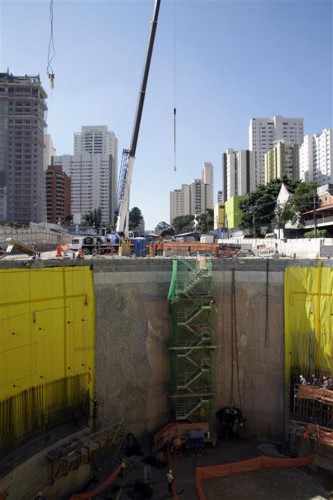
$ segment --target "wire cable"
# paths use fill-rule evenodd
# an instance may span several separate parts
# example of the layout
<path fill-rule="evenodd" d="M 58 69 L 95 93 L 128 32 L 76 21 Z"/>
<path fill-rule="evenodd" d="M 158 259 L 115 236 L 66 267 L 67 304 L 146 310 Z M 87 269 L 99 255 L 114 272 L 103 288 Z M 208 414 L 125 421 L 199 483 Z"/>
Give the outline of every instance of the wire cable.
<path fill-rule="evenodd" d="M 174 166 L 173 168 L 175 173 L 177 170 L 177 143 L 176 145 L 177 140 L 176 117 L 177 99 L 177 95 L 176 91 L 177 83 L 176 75 L 177 71 L 177 29 L 176 20 L 177 22 L 176 15 L 176 1 L 174 1 L 174 13 L 173 11 L 174 16 L 173 43 L 173 99 L 174 103 L 173 114 L 173 160 Z"/>
<path fill-rule="evenodd" d="M 48 47 L 47 66 L 47 75 L 50 81 L 51 86 L 53 89 L 54 85 L 55 73 L 54 74 L 53 62 L 56 54 L 54 40 L 54 0 L 50 0 L 49 9 L 50 34 Z"/>

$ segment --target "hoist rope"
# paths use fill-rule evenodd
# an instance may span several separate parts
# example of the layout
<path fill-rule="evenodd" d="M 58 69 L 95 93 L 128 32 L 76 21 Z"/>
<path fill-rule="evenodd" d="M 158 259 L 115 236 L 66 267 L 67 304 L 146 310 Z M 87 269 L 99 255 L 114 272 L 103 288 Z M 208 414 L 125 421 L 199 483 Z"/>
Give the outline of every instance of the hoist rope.
<path fill-rule="evenodd" d="M 47 74 L 50 79 L 55 76 L 54 75 L 53 62 L 55 55 L 54 33 L 54 0 L 50 0 L 49 9 L 50 34 L 48 47 L 47 66 Z"/>
<path fill-rule="evenodd" d="M 173 156 L 174 170 L 176 173 L 177 167 L 177 138 L 176 119 L 177 97 L 176 89 L 177 85 L 176 75 L 177 71 L 177 27 L 176 20 L 177 22 L 176 15 L 176 0 L 174 3 L 174 8 L 173 15 L 174 13 L 173 45 L 173 101 L 174 105 L 173 110 Z"/>

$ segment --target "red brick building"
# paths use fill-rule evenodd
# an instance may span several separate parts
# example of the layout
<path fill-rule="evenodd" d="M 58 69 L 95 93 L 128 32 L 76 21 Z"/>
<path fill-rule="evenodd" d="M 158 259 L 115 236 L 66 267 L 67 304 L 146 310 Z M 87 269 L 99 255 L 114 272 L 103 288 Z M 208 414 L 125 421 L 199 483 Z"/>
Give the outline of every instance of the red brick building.
<path fill-rule="evenodd" d="M 46 172 L 46 193 L 47 215 L 47 222 L 56 224 L 60 221 L 61 223 L 68 222 L 71 214 L 71 178 L 65 173 L 64 173 L 61 165 L 50 165 Z"/>

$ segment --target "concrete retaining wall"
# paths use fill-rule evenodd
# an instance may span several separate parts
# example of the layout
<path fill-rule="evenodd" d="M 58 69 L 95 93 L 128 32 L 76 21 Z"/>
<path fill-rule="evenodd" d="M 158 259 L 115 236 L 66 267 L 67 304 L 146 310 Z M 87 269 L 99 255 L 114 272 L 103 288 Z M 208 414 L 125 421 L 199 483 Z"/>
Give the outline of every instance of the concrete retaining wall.
<path fill-rule="evenodd" d="M 110 423 L 113 418 L 126 417 L 135 431 L 151 430 L 159 426 L 168 419 L 168 360 L 167 341 L 170 329 L 167 295 L 171 274 L 171 259 L 133 260 L 94 262 L 97 317 L 96 375 L 100 422 Z M 269 261 L 269 269 L 265 261 L 216 261 L 213 271 L 217 310 L 216 319 L 216 408 L 229 404 L 239 405 L 239 393 L 243 411 L 248 420 L 248 429 L 251 434 L 274 437 L 283 435 L 284 413 L 283 371 L 284 367 L 283 342 L 283 271 L 287 261 Z M 232 358 L 231 345 L 232 327 L 237 334 L 238 355 Z M 232 364 L 234 367 L 234 387 L 231 395 Z M 237 309 L 236 319 L 232 319 L 232 303 Z M 233 274 L 235 282 L 232 286 Z"/>

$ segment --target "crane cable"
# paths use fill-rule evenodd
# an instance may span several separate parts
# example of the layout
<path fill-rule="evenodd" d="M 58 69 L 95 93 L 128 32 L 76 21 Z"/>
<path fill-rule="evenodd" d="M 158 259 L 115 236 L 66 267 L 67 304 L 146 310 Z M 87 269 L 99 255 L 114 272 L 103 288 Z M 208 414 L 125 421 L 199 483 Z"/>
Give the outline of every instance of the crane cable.
<path fill-rule="evenodd" d="M 52 64 L 55 56 L 54 33 L 54 0 L 50 0 L 49 9 L 50 32 L 50 35 L 48 47 L 47 68 L 47 75 L 49 79 L 51 87 L 52 88 L 54 88 L 54 83 L 55 75 L 54 71 L 53 66 Z"/>
<path fill-rule="evenodd" d="M 176 131 L 177 133 L 176 124 L 176 87 L 177 81 L 176 83 L 177 60 L 177 47 L 176 40 L 177 36 L 176 17 L 176 2 L 174 2 L 174 26 L 173 33 L 174 37 L 173 42 L 173 96 L 174 103 L 173 112 L 173 160 L 174 166 L 173 168 L 175 173 L 177 170 L 177 136 Z"/>

